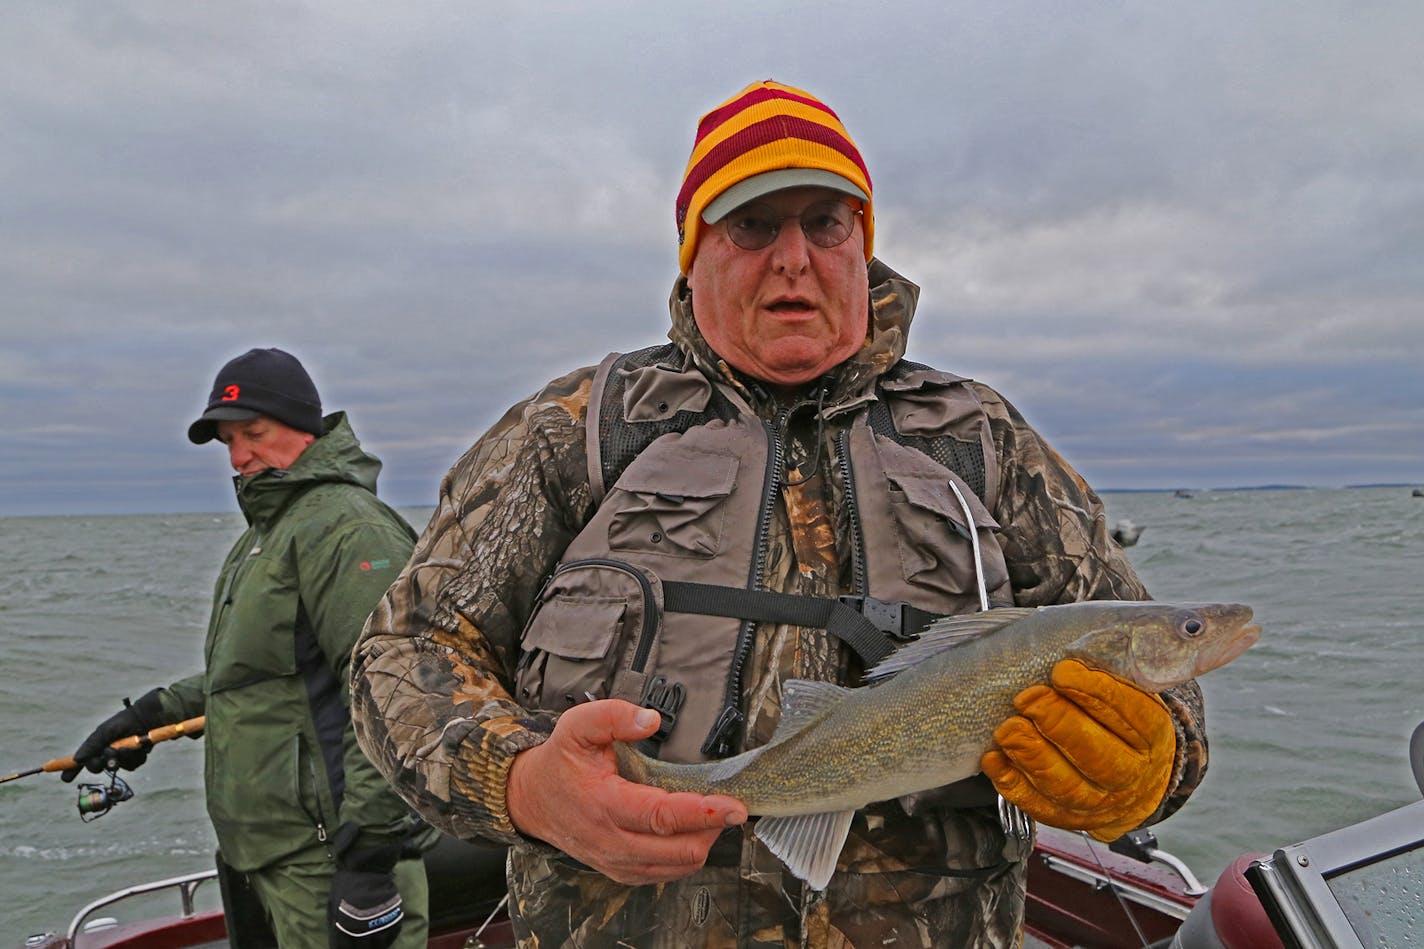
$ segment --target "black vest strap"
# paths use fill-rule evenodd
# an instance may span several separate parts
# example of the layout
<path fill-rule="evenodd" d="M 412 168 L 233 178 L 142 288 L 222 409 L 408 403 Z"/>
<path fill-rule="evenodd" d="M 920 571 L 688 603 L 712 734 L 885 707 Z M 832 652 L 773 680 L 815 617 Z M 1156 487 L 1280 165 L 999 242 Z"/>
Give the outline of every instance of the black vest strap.
<path fill-rule="evenodd" d="M 872 597 L 843 596 L 836 599 L 679 581 L 663 581 L 665 611 L 721 616 L 763 622 L 787 623 L 813 628 L 823 628 L 855 650 L 867 668 L 881 661 L 895 649 L 895 642 L 915 638 L 936 616 L 905 603 L 881 601 Z"/>

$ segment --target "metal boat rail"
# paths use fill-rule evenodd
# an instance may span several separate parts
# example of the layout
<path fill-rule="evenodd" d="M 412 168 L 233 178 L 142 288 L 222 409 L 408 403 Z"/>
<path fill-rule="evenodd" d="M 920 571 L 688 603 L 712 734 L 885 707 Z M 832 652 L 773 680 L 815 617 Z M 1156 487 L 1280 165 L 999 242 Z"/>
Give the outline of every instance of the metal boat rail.
<path fill-rule="evenodd" d="M 76 914 L 67 931 L 68 944 L 72 947 L 78 946 L 77 937 L 95 931 L 84 926 L 86 920 L 98 910 L 135 896 L 176 888 L 179 892 L 182 919 L 188 919 L 197 916 L 195 894 L 202 884 L 217 877 L 217 870 L 204 870 L 177 877 L 135 885 L 106 895 L 86 905 Z"/>

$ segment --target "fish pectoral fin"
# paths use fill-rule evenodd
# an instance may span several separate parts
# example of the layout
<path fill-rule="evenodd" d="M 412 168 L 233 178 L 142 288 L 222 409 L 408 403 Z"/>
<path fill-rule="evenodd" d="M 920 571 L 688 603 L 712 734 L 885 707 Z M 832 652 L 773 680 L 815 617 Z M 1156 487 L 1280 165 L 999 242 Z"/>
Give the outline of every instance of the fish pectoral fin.
<path fill-rule="evenodd" d="M 795 875 L 816 890 L 825 890 L 836 867 L 837 860 L 849 831 L 854 810 L 804 815 L 760 817 L 753 832 Z"/>

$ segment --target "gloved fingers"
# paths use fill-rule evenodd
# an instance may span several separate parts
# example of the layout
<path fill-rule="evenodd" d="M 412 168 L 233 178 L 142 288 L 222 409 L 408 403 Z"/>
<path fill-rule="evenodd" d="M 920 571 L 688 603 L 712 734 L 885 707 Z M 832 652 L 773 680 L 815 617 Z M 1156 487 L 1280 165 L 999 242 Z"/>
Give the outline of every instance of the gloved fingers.
<path fill-rule="evenodd" d="M 1144 751 L 1174 729 L 1170 713 L 1160 697 L 1139 688 L 1134 684 L 1109 673 L 1093 670 L 1077 660 L 1062 660 L 1053 668 L 1052 679 L 1055 689 L 1100 722 L 1136 750 Z"/>
<path fill-rule="evenodd" d="M 989 751 L 981 757 L 981 770 L 991 781 L 1001 797 L 1015 805 L 1031 816 L 1044 811 L 1047 806 L 1046 800 L 1033 786 L 1025 773 L 1020 770 L 1000 751 Z"/>
<path fill-rule="evenodd" d="M 1072 701 L 1053 689 L 1042 687 L 1032 687 L 1020 693 L 1014 702 L 1023 716 L 1019 721 L 1030 723 L 1041 743 L 1052 745 L 1080 780 L 1085 780 L 1104 790 L 1117 790 L 1131 783 L 1142 764 L 1142 755 Z M 1017 747 L 1027 745 L 1027 735 L 1009 756 L 1018 758 Z M 1033 764 L 1025 758 L 1022 767 L 1032 771 Z M 996 741 L 1005 746 L 996 731 Z"/>
<path fill-rule="evenodd" d="M 1103 840 L 1112 840 L 1134 828 L 1154 810 L 1160 794 L 1143 795 L 1135 789 L 1127 792 L 1090 795 L 1088 800 L 1053 799 L 1041 793 L 1029 778 L 998 751 L 990 751 L 981 758 L 981 768 L 990 779 L 1001 796 L 1039 823 L 1063 829 L 1088 831 Z"/>
<path fill-rule="evenodd" d="M 1111 840 L 1139 825 L 1158 807 L 1171 777 L 1176 747 L 1175 724 L 1162 699 L 1110 674 L 1097 671 L 1076 660 L 1062 660 L 1053 668 L 1052 686 L 1034 685 L 1020 692 L 1014 701 L 1019 714 L 1008 717 L 994 732 L 995 747 L 983 756 L 980 766 L 1002 796 L 1041 823 L 1067 829 L 1089 831 L 1101 840 Z"/>
<path fill-rule="evenodd" d="M 1085 829 L 1101 822 L 1094 810 L 1084 813 L 1063 806 L 1041 793 L 1025 773 L 1016 768 L 1000 751 L 990 751 L 981 758 L 981 769 L 990 779 L 1001 796 L 1038 822 L 1065 829 Z"/>
<path fill-rule="evenodd" d="M 118 750 L 110 749 L 110 754 L 104 756 L 103 764 L 107 764 L 107 760 L 113 760 L 121 770 L 134 771 L 146 762 L 148 755 L 148 751 L 143 749 L 134 749 Z"/>
<path fill-rule="evenodd" d="M 1022 716 L 1011 716 L 1003 721 L 995 730 L 993 737 L 997 749 L 1018 768 L 1027 772 L 1035 772 L 1061 766 L 1064 760 L 1061 752 L 1047 741 L 1032 721 Z"/>
<path fill-rule="evenodd" d="M 72 782 L 85 768 L 92 773 L 98 773 L 104 770 L 104 765 L 107 759 L 106 751 L 110 742 L 105 736 L 105 727 L 101 725 L 99 729 L 89 735 L 78 747 L 72 756 L 76 763 L 74 767 L 61 771 L 61 780 L 66 783 Z"/>
<path fill-rule="evenodd" d="M 998 748 L 997 752 L 1007 766 L 1017 772 L 1023 784 L 1045 799 L 1072 809 L 1092 809 L 1098 806 L 1106 792 L 1088 779 L 1060 749 L 1044 738 L 1028 719 L 1012 716 L 999 726 L 994 735 Z M 985 768 L 985 772 L 993 781 L 995 775 Z M 1005 784 L 1013 780 L 1004 775 Z"/>
<path fill-rule="evenodd" d="M 88 771 L 95 774 L 107 771 L 111 760 L 116 768 L 130 771 L 135 770 L 146 762 L 148 754 L 145 749 L 115 749 L 107 747 L 88 756 L 81 762 Z"/>
<path fill-rule="evenodd" d="M 120 769 L 134 770 L 146 761 L 148 750 L 144 748 L 117 750 L 110 747 L 114 742 L 147 732 L 145 713 L 154 714 L 161 712 L 161 703 L 158 697 L 159 690 L 153 690 L 134 703 L 126 699 L 124 707 L 100 723 L 81 743 L 73 754 L 74 760 L 94 774 L 106 770 L 108 761 L 112 758 Z M 61 778 L 66 782 L 71 781 L 79 774 L 79 768 L 62 771 Z"/>

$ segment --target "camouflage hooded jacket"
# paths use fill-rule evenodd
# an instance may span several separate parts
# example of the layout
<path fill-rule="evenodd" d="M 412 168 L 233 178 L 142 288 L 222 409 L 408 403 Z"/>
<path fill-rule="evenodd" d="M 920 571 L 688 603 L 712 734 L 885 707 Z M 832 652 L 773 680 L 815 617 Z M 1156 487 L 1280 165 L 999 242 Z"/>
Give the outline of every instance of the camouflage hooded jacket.
<path fill-rule="evenodd" d="M 623 887 L 516 832 L 506 812 L 505 787 L 512 756 L 546 739 L 555 717 L 525 708 L 512 698 L 523 632 L 546 578 L 597 509 L 588 476 L 585 433 L 593 366 L 570 373 L 514 407 L 455 464 L 442 483 L 438 507 L 410 562 L 370 618 L 352 664 L 353 717 L 362 747 L 424 818 L 457 837 L 511 843 L 509 875 L 516 932 L 526 946 L 872 946 L 1015 945 L 1023 911 L 1025 847 L 1005 839 L 992 806 L 941 807 L 894 800 L 858 812 L 830 887 L 822 896 L 805 889 L 743 826 L 724 833 L 701 872 L 658 887 Z M 1014 601 L 1024 607 L 1094 599 L 1146 599 L 1147 595 L 1119 547 L 1109 539 L 1101 502 L 1079 475 L 992 388 L 969 382 L 986 412 L 999 476 L 986 503 L 996 522 Z M 836 410 L 868 399 L 880 377 L 902 357 L 919 289 L 877 261 L 871 262 L 871 330 L 861 351 L 825 378 L 825 411 L 786 432 L 789 478 L 772 521 L 766 589 L 832 597 L 848 588 L 844 499 L 834 488 Z M 760 625 L 744 685 L 745 747 L 763 744 L 776 726 L 780 683 L 789 677 L 853 682 L 859 671 L 853 656 L 822 630 L 766 623 Z M 1175 811 L 1200 781 L 1207 763 L 1200 690 L 1190 683 L 1164 695 L 1178 725 L 1177 762 L 1167 795 L 1149 823 Z M 783 406 L 713 353 L 696 328 L 685 279 L 673 291 L 671 340 L 714 382 L 732 387 L 764 419 L 776 418 Z"/>

